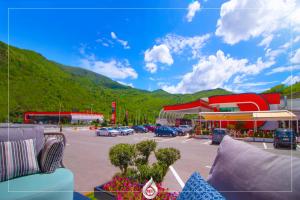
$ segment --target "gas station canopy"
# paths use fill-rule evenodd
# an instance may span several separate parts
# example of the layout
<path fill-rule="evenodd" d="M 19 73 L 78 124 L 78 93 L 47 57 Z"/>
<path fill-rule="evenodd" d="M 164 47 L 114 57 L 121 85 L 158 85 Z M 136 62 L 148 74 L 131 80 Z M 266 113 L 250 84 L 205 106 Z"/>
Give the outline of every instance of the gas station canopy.
<path fill-rule="evenodd" d="M 269 110 L 267 111 L 250 111 L 230 112 L 199 112 L 199 115 L 205 119 L 203 120 L 210 121 L 288 121 L 297 120 L 297 116 L 291 112 L 287 110 Z"/>

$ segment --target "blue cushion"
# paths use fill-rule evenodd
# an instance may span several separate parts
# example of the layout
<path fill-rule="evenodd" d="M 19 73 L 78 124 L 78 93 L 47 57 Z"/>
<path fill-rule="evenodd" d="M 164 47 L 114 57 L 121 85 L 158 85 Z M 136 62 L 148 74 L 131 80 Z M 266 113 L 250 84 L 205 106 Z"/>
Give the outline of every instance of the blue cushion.
<path fill-rule="evenodd" d="M 0 199 L 7 200 L 73 200 L 73 174 L 70 170 L 63 168 L 58 168 L 54 173 L 48 174 L 37 174 L 26 176 L 21 177 L 9 180 L 9 192 L 8 189 L 8 181 L 0 182 Z"/>
<path fill-rule="evenodd" d="M 195 172 L 194 172 L 190 178 L 189 178 L 184 187 L 177 200 L 225 200 L 225 198 L 215 189 L 210 185 L 201 177 L 199 173 Z"/>

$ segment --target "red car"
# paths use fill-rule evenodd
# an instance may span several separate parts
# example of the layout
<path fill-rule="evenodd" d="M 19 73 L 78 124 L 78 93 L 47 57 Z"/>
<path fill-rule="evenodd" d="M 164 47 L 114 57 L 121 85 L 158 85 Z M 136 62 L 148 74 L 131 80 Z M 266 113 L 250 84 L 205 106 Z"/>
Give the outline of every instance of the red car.
<path fill-rule="evenodd" d="M 156 128 L 156 126 L 148 125 L 144 125 L 144 126 L 148 131 L 155 132 Z"/>

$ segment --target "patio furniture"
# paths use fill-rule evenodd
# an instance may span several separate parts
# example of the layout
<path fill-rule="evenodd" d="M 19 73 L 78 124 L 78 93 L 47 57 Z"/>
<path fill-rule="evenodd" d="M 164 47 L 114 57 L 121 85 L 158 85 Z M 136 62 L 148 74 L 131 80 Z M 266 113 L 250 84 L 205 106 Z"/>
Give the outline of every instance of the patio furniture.
<path fill-rule="evenodd" d="M 0 199 L 9 200 L 14 200 L 18 199 L 27 200 L 73 200 L 73 195 L 74 185 L 73 174 L 69 169 L 63 168 L 63 164 L 61 161 L 61 168 L 56 169 L 54 173 L 39 173 L 20 177 L 14 178 L 8 181 L 0 182 Z M 44 129 L 40 126 L 26 125 L 10 125 L 9 128 L 6 124 L 6 126 L 0 126 L 0 142 L 15 141 L 26 140 L 31 139 L 35 139 L 35 149 L 37 153 L 38 161 L 45 142 L 48 138 L 53 137 L 61 141 L 65 144 L 65 138 L 63 134 L 59 133 L 44 133 Z"/>
<path fill-rule="evenodd" d="M 249 200 L 255 199 L 256 200 L 270 199 L 275 200 L 295 200 L 300 199 L 300 159 L 294 157 L 282 155 L 277 155 L 258 148 L 245 142 L 232 139 L 230 136 L 225 136 L 220 144 L 217 155 L 209 174 L 208 180 L 206 182 L 198 173 L 194 173 L 187 182 L 184 187 L 178 198 L 179 200 L 198 199 L 212 200 L 225 198 L 228 200 L 234 200 L 238 199 Z"/>

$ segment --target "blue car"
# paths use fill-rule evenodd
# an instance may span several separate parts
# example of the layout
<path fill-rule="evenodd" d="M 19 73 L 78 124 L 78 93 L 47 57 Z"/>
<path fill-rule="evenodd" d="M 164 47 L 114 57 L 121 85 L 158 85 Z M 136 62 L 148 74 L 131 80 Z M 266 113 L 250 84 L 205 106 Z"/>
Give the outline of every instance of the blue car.
<path fill-rule="evenodd" d="M 216 128 L 213 130 L 212 137 L 212 144 L 220 144 L 224 136 L 228 134 L 228 133 L 227 129 L 223 128 Z"/>
<path fill-rule="evenodd" d="M 169 127 L 165 126 L 160 126 L 156 128 L 155 133 L 156 136 L 170 136 L 175 137 L 177 134 L 177 132 L 173 129 Z"/>
<path fill-rule="evenodd" d="M 143 126 L 133 126 L 132 129 L 135 129 L 133 130 L 137 133 L 146 133 L 149 131 Z"/>
<path fill-rule="evenodd" d="M 185 132 L 181 129 L 177 127 L 169 127 L 172 129 L 176 131 L 177 132 L 177 136 L 178 135 L 184 136 L 185 134 Z"/>
<path fill-rule="evenodd" d="M 294 131 L 289 129 L 276 129 L 275 133 L 274 134 L 274 140 L 273 144 L 274 148 L 277 148 L 283 146 L 290 147 L 294 149 L 296 149 L 297 145 L 296 139 L 296 135 Z"/>

